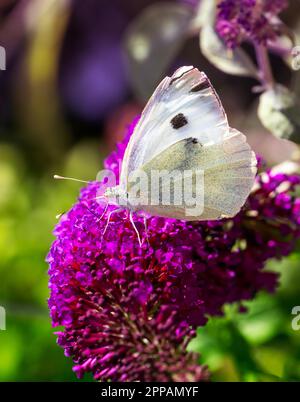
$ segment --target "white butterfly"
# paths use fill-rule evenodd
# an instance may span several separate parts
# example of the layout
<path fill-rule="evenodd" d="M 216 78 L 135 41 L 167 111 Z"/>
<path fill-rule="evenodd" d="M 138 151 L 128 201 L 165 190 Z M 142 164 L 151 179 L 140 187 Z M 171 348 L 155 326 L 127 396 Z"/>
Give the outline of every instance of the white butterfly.
<path fill-rule="evenodd" d="M 171 77 L 166 77 L 158 86 L 146 106 L 126 148 L 122 166 L 119 186 L 107 188 L 104 195 L 109 199 L 118 196 L 120 205 L 124 205 L 124 199 L 130 210 L 142 210 L 149 214 L 185 220 L 211 220 L 235 216 L 244 204 L 253 186 L 257 168 L 257 163 L 255 155 L 246 141 L 246 137 L 238 131 L 229 127 L 226 115 L 220 100 L 206 75 L 198 69 L 191 67 L 180 67 Z M 182 182 L 182 171 L 203 171 L 204 179 L 203 207 L 200 214 L 192 216 L 187 213 L 188 205 L 187 199 L 180 205 L 171 202 L 167 205 L 154 205 L 150 202 L 152 187 L 147 202 L 142 203 L 137 207 L 130 204 L 129 194 L 133 187 L 128 178 L 136 172 L 141 171 L 150 176 L 151 171 L 164 170 L 171 172 L 176 172 L 174 179 L 174 185 Z"/>

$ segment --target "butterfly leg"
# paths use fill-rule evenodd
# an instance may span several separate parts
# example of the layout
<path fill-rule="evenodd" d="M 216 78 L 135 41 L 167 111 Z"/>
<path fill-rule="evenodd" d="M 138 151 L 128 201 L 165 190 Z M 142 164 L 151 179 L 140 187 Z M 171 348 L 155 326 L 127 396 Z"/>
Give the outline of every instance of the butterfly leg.
<path fill-rule="evenodd" d="M 147 215 L 143 213 L 141 213 L 141 215 L 143 218 L 144 223 L 145 237 L 148 244 L 148 246 L 150 246 L 149 239 L 148 229 L 147 220 Z"/>
<path fill-rule="evenodd" d="M 147 216 L 145 215 L 143 215 L 143 220 L 144 224 L 145 234 L 146 240 L 149 246 L 150 246 L 148 231 L 147 220 Z"/>
<path fill-rule="evenodd" d="M 123 211 L 123 208 L 118 208 L 116 209 L 111 211 L 108 215 L 107 222 L 104 229 L 102 236 L 102 238 L 105 234 L 107 229 L 110 222 L 111 216 L 115 213 L 117 213 Z"/>
<path fill-rule="evenodd" d="M 134 222 L 132 213 L 130 210 L 129 217 L 130 221 L 135 231 L 136 232 L 140 247 L 142 246 L 142 244 L 141 240 L 140 235 L 136 226 Z"/>
<path fill-rule="evenodd" d="M 88 207 L 85 205 L 86 209 L 94 216 L 96 217 L 98 221 L 100 220 L 100 216 L 94 212 Z"/>
<path fill-rule="evenodd" d="M 90 213 L 96 217 L 98 221 L 102 220 L 102 219 L 104 216 L 107 210 L 109 204 L 107 203 L 102 214 L 100 215 L 99 215 L 92 211 L 89 207 L 85 206 Z"/>
<path fill-rule="evenodd" d="M 102 214 L 101 215 L 99 219 L 102 220 L 102 219 L 106 213 L 106 212 L 108 208 L 108 205 L 110 204 L 107 203 Z"/>
<path fill-rule="evenodd" d="M 145 237 L 148 245 L 150 246 L 149 239 L 148 231 L 148 227 L 147 223 L 148 215 L 144 212 L 141 210 L 137 210 L 136 213 L 139 216 L 143 218 L 144 228 Z M 143 245 L 144 239 L 144 238 L 143 238 L 142 243 Z"/>

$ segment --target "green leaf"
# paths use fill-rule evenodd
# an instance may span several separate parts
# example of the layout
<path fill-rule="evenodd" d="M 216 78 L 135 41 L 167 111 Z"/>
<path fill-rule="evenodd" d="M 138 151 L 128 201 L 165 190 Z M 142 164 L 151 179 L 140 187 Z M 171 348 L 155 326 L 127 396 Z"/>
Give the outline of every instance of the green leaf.
<path fill-rule="evenodd" d="M 142 101 L 147 100 L 173 60 L 186 38 L 192 18 L 192 12 L 190 8 L 182 4 L 163 3 L 152 5 L 145 9 L 131 24 L 126 32 L 124 45 L 127 58 L 129 76 L 134 90 L 136 94 Z"/>
<path fill-rule="evenodd" d="M 287 88 L 281 85 L 277 84 L 272 89 L 268 90 L 261 95 L 260 98 L 258 110 L 258 115 L 263 125 L 277 137 L 290 140 L 300 144 L 300 121 L 299 106 L 293 93 Z"/>
<path fill-rule="evenodd" d="M 228 49 L 225 44 L 215 31 L 213 26 L 209 24 L 202 27 L 200 34 L 200 48 L 204 56 L 216 67 L 223 72 L 234 75 L 243 76 L 248 76 L 257 78 L 257 70 L 251 59 L 243 49 L 239 48 L 232 50 Z"/>
<path fill-rule="evenodd" d="M 200 30 L 201 28 L 209 22 L 213 24 L 215 17 L 215 8 L 216 6 L 214 2 L 210 0 L 201 0 L 198 5 L 193 19 L 191 22 L 191 27 L 190 27 L 192 31 Z"/>

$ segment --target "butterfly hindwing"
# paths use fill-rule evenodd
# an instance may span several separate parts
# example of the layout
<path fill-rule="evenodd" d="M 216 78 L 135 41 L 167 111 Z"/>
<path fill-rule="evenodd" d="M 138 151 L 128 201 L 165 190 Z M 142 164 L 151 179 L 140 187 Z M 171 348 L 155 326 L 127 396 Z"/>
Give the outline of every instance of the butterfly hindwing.
<path fill-rule="evenodd" d="M 203 145 L 196 137 L 186 138 L 175 143 L 152 159 L 140 168 L 148 176 L 148 192 L 139 208 L 151 214 L 186 220 L 198 220 L 217 219 L 234 216 L 240 209 L 244 203 L 252 187 L 256 171 L 256 158 L 246 141 L 245 136 L 236 130 L 230 130 L 230 135 L 223 143 Z M 192 187 L 189 192 L 184 192 L 184 180 L 188 180 L 190 175 L 196 172 L 203 172 L 203 187 L 195 188 L 195 181 L 190 181 Z M 152 175 L 159 172 L 167 172 L 171 180 L 162 181 L 152 180 Z M 198 205 L 202 206 L 201 210 L 195 214 L 191 213 L 194 200 L 199 195 Z M 183 197 L 180 205 L 173 201 L 181 190 Z M 162 197 L 163 191 L 167 195 L 170 190 L 170 203 L 166 204 Z M 158 203 L 153 202 L 153 194 L 160 194 Z M 129 192 L 132 184 L 128 183 L 127 187 Z"/>

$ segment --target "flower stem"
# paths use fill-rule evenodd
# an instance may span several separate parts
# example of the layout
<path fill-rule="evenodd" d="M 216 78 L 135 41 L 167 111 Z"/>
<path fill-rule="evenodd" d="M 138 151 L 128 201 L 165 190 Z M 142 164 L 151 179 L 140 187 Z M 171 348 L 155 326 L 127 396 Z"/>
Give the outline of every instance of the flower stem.
<path fill-rule="evenodd" d="M 275 83 L 271 67 L 268 53 L 267 49 L 264 45 L 258 44 L 256 44 L 255 47 L 257 60 L 260 72 L 260 78 L 261 82 L 265 89 L 269 89 L 273 87 Z"/>

